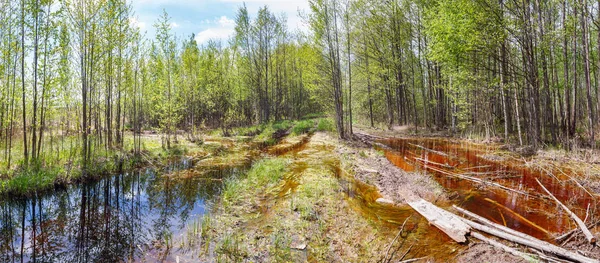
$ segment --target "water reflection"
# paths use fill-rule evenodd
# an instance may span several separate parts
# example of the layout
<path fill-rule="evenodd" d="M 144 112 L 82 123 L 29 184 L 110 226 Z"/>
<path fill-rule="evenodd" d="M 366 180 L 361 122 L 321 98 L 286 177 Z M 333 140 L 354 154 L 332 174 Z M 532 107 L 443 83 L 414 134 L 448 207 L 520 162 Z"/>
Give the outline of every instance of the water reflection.
<path fill-rule="evenodd" d="M 553 240 L 549 234 L 564 232 L 573 228 L 570 218 L 554 201 L 543 197 L 543 192 L 536 181 L 538 179 L 559 199 L 570 206 L 572 210 L 582 218 L 586 216 L 586 207 L 590 204 L 591 211 L 596 211 L 597 203 L 585 190 L 574 183 L 568 169 L 559 167 L 543 169 L 531 169 L 525 166 L 523 161 L 515 160 L 492 160 L 482 157 L 495 149 L 491 146 L 478 145 L 467 143 L 459 143 L 438 139 L 388 139 L 380 142 L 390 147 L 385 153 L 388 160 L 406 171 L 412 171 L 416 169 L 424 170 L 433 174 L 435 179 L 445 188 L 454 191 L 458 196 L 458 205 L 495 222 L 542 239 Z"/>
<path fill-rule="evenodd" d="M 43 196 L 38 196 L 25 200 L 0 200 L 1 213 L 0 222 L 0 262 L 117 262 L 137 260 L 148 261 L 160 261 L 168 258 L 171 253 L 172 237 L 181 233 L 187 224 L 205 213 L 207 200 L 217 195 L 221 188 L 222 180 L 204 180 L 208 178 L 223 179 L 243 173 L 246 168 L 232 168 L 204 173 L 201 178 L 174 179 L 160 175 L 179 169 L 187 169 L 189 164 L 180 160 L 161 172 L 151 169 L 110 177 L 98 182 L 74 187 Z"/>

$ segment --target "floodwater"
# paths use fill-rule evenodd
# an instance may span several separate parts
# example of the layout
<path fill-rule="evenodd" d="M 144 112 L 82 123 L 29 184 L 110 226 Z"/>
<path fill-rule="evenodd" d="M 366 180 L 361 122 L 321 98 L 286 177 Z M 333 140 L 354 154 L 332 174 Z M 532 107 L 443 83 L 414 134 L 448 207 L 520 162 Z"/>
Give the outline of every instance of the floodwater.
<path fill-rule="evenodd" d="M 573 180 L 577 176 L 564 167 L 551 166 L 531 168 L 525 165 L 526 159 L 485 158 L 487 154 L 493 153 L 496 147 L 462 142 L 456 142 L 440 139 L 387 139 L 379 141 L 390 148 L 384 151 L 387 159 L 405 171 L 425 171 L 431 174 L 450 194 L 457 205 L 497 223 L 544 240 L 553 241 L 552 235 L 563 233 L 576 227 L 573 221 L 560 206 L 545 193 L 536 180 L 540 181 L 552 194 L 582 219 L 586 218 L 586 211 L 592 216 L 597 210 L 596 198 Z"/>
<path fill-rule="evenodd" d="M 0 199 L 0 262 L 124 262 L 132 261 L 155 262 L 163 261 L 177 262 L 177 256 L 187 251 L 178 251 L 177 243 L 190 227 L 196 225 L 209 210 L 211 201 L 219 195 L 224 179 L 243 175 L 250 165 L 205 167 L 200 171 L 187 159 L 181 159 L 162 169 L 146 169 L 107 178 L 97 182 L 77 186 L 24 200 Z M 551 242 L 552 235 L 574 229 L 575 225 L 562 209 L 543 192 L 535 179 L 539 181 L 581 218 L 585 218 L 588 205 L 590 215 L 597 211 L 596 198 L 570 180 L 571 172 L 558 166 L 545 171 L 527 168 L 522 160 L 489 160 L 483 156 L 494 151 L 495 147 L 433 139 L 387 139 L 379 142 L 389 147 L 384 152 L 389 161 L 407 171 L 427 171 L 451 194 L 453 203 L 495 222 Z M 375 202 L 381 196 L 376 187 L 362 183 L 343 170 L 331 147 L 324 145 L 307 146 L 310 135 L 301 140 L 288 142 L 265 152 L 277 155 L 285 155 L 295 159 L 277 197 L 282 198 L 297 187 L 302 172 L 313 165 L 327 166 L 334 172 L 350 206 L 355 212 L 382 226 L 381 231 L 394 236 L 407 219 L 405 230 L 415 233 L 410 242 L 420 247 L 407 254 L 412 257 L 431 256 L 438 258 L 452 258 L 459 247 L 441 232 L 429 225 L 409 208 Z M 193 176 L 168 176 L 180 172 L 198 174 Z"/>
<path fill-rule="evenodd" d="M 153 262 L 166 260 L 172 262 L 177 261 L 171 257 L 173 244 L 184 233 L 187 226 L 193 223 L 209 210 L 209 200 L 219 194 L 223 179 L 244 173 L 247 167 L 237 167 L 213 170 L 201 176 L 182 179 L 174 179 L 162 175 L 191 168 L 190 162 L 184 159 L 172 163 L 169 167 L 160 170 L 148 169 L 106 178 L 97 182 L 75 186 L 59 191 L 25 200 L 0 200 L 0 262 L 109 262 L 138 261 Z"/>

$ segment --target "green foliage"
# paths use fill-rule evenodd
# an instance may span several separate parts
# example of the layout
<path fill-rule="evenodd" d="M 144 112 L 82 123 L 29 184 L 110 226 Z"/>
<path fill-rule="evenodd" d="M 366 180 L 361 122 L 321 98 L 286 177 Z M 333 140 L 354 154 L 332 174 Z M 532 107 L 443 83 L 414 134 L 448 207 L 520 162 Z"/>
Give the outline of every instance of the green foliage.
<path fill-rule="evenodd" d="M 285 168 L 289 161 L 285 159 L 276 158 L 274 159 L 264 159 L 254 164 L 247 174 L 247 181 L 246 179 L 242 185 L 242 180 L 235 178 L 228 180 L 225 184 L 223 194 L 223 203 L 227 206 L 241 202 L 244 197 L 239 193 L 252 192 L 247 189 L 267 189 L 280 181 L 284 174 Z"/>
<path fill-rule="evenodd" d="M 2 181 L 0 193 L 9 193 L 17 195 L 27 195 L 34 191 L 45 191 L 50 189 L 54 187 L 55 182 L 58 180 L 62 173 L 61 169 L 54 168 L 50 169 L 27 170 L 20 173 L 15 177 L 7 181 Z"/>
<path fill-rule="evenodd" d="M 272 129 L 276 131 L 284 131 L 288 130 L 293 126 L 294 126 L 293 122 L 289 120 L 283 120 L 285 121 L 276 122 L 271 125 Z"/>
<path fill-rule="evenodd" d="M 449 0 L 447 1 L 437 1 L 438 4 L 428 9 L 425 21 L 426 21 L 425 27 L 428 35 L 431 36 L 430 56 L 433 60 L 448 63 L 451 65 L 458 65 L 462 62 L 469 61 L 468 58 L 473 52 L 479 52 L 483 51 L 496 52 L 495 50 L 501 42 L 506 37 L 500 21 L 499 22 L 495 14 L 500 12 L 497 2 L 487 3 L 483 4 L 482 2 L 466 0 Z"/>
<path fill-rule="evenodd" d="M 316 129 L 318 131 L 331 132 L 335 132 L 335 126 L 333 122 L 330 118 L 322 118 L 320 119 L 319 120 Z"/>
<path fill-rule="evenodd" d="M 294 135 L 298 135 L 310 132 L 314 130 L 315 122 L 312 120 L 302 120 L 304 121 L 299 121 L 292 129 L 292 134 Z"/>

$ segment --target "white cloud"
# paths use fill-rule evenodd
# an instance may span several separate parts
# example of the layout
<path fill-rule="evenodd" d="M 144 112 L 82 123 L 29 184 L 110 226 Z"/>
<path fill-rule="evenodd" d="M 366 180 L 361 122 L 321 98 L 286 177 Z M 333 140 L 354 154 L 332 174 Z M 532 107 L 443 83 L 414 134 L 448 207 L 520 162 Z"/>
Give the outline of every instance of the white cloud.
<path fill-rule="evenodd" d="M 177 28 L 181 26 L 175 22 L 174 22 L 170 24 L 171 26 L 171 28 Z"/>
<path fill-rule="evenodd" d="M 221 16 L 221 17 L 212 21 L 207 22 L 206 24 L 213 25 L 214 23 L 214 26 L 200 32 L 196 35 L 195 39 L 199 44 L 203 44 L 210 40 L 219 40 L 221 41 L 226 39 L 233 35 L 235 31 L 235 21 L 225 16 Z"/>
<path fill-rule="evenodd" d="M 288 30 L 293 31 L 299 29 L 305 32 L 309 30 L 308 26 L 299 15 L 299 9 L 308 12 L 310 7 L 308 0 L 219 0 L 220 2 L 237 4 L 239 6 L 246 5 L 251 16 L 251 17 L 255 18 L 258 10 L 266 5 L 272 13 L 278 16 L 283 13 L 287 16 L 287 22 Z"/>
<path fill-rule="evenodd" d="M 129 19 L 129 24 L 134 27 L 138 27 L 140 30 L 144 30 L 146 27 L 146 23 L 144 22 L 139 21 L 137 18 L 133 17 L 132 17 L 130 18 Z"/>

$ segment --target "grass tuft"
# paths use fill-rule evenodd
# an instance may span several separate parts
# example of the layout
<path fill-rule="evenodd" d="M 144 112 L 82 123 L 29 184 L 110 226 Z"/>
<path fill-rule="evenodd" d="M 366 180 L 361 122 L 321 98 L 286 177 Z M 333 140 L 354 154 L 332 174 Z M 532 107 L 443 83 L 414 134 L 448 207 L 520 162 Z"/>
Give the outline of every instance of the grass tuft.
<path fill-rule="evenodd" d="M 320 119 L 319 119 L 316 130 L 318 131 L 329 132 L 335 132 L 335 126 L 332 120 L 328 118 L 322 118 Z"/>

